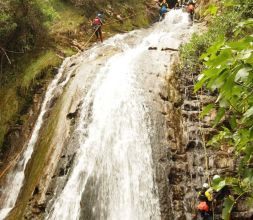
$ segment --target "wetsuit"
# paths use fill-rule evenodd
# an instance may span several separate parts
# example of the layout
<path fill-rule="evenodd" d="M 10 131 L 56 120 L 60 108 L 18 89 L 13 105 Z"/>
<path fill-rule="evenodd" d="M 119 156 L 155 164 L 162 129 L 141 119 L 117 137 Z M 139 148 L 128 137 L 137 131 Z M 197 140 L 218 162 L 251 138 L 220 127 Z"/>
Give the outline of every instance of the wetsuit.
<path fill-rule="evenodd" d="M 167 13 L 168 12 L 167 7 L 168 9 L 168 4 L 166 3 L 160 3 L 159 5 L 161 8 L 159 13 L 160 15 L 160 17 L 164 18 L 166 12 Z"/>

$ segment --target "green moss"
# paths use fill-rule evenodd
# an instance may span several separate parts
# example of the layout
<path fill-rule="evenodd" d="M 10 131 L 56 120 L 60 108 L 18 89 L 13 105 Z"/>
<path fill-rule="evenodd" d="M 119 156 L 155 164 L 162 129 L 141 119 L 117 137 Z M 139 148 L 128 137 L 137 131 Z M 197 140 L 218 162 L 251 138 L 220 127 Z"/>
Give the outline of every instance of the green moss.
<path fill-rule="evenodd" d="M 26 207 L 33 193 L 35 188 L 38 184 L 42 174 L 47 164 L 48 160 L 48 153 L 50 152 L 52 145 L 52 140 L 54 136 L 55 129 L 57 125 L 59 119 L 59 115 L 62 104 L 61 100 L 59 100 L 51 112 L 50 117 L 44 122 L 44 126 L 42 131 L 32 158 L 28 165 L 27 171 L 29 170 L 26 175 L 24 186 L 30 186 L 22 188 L 21 194 L 17 202 L 17 206 L 12 211 L 7 219 L 8 220 L 13 220 L 22 219 Z"/>
<path fill-rule="evenodd" d="M 10 125 L 10 121 L 16 116 L 19 108 L 19 102 L 16 95 L 15 87 L 9 87 L 5 86 L 0 89 L 0 98 L 1 96 L 0 103 L 0 107 L 1 111 L 0 118 L 0 146 L 2 146 L 4 139 L 4 137 Z"/>
<path fill-rule="evenodd" d="M 62 50 L 67 57 L 72 56 L 72 55 L 76 54 L 76 50 L 75 52 L 72 48 L 65 47 L 67 48 L 63 48 Z"/>
<path fill-rule="evenodd" d="M 53 51 L 46 51 L 45 53 L 40 55 L 36 60 L 32 61 L 30 65 L 24 70 L 23 74 L 23 78 L 21 84 L 21 86 L 27 89 L 30 87 L 39 75 L 45 69 L 49 66 L 56 66 L 58 65 L 60 61 Z"/>

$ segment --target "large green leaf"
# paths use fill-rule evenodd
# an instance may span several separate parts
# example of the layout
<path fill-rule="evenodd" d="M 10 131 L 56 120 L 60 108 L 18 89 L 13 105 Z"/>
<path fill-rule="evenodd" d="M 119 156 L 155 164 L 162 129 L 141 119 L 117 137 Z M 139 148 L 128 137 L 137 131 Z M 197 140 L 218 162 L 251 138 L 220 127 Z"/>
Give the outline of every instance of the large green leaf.
<path fill-rule="evenodd" d="M 250 161 L 253 155 L 253 144 L 249 143 L 245 149 L 244 162 L 247 163 Z"/>
<path fill-rule="evenodd" d="M 229 123 L 232 129 L 235 129 L 237 125 L 236 118 L 236 116 L 234 115 L 232 115 L 229 120 Z"/>
<path fill-rule="evenodd" d="M 224 35 L 220 36 L 216 43 L 215 43 L 210 47 L 208 48 L 206 53 L 202 54 L 200 57 L 200 59 L 204 59 L 209 56 L 211 55 L 216 56 L 217 52 L 219 51 L 222 46 L 224 46 L 225 40 L 224 36 L 222 36 Z"/>
<path fill-rule="evenodd" d="M 214 122 L 214 126 L 216 126 L 220 121 L 225 114 L 225 108 L 221 107 L 221 109 L 220 107 L 215 118 Z"/>
<path fill-rule="evenodd" d="M 232 50 L 229 48 L 226 49 L 221 51 L 221 53 L 216 57 L 214 58 L 216 59 L 210 59 L 205 63 L 209 66 L 212 66 L 214 69 L 214 67 L 218 67 L 222 65 L 226 65 L 230 62 L 228 61 L 232 62 L 233 58 L 234 59 L 232 55 Z"/>
<path fill-rule="evenodd" d="M 214 108 L 215 105 L 213 103 L 211 104 L 207 104 L 209 105 L 205 106 L 200 115 L 201 119 L 202 118 L 207 115 L 210 111 L 210 110 Z"/>
<path fill-rule="evenodd" d="M 247 110 L 244 114 L 244 118 L 245 118 L 249 117 L 253 115 L 253 106 Z"/>
<path fill-rule="evenodd" d="M 246 168 L 244 171 L 243 176 L 247 178 L 249 178 L 251 184 L 253 185 L 253 168 Z M 252 191 L 253 193 L 253 188 Z"/>
<path fill-rule="evenodd" d="M 228 220 L 230 219 L 230 215 L 232 210 L 235 203 L 235 200 L 233 196 L 227 196 L 229 197 L 225 198 L 224 205 L 224 207 L 222 211 L 222 217 L 224 220 Z"/>
<path fill-rule="evenodd" d="M 224 180 L 221 180 L 217 181 L 213 181 L 213 186 L 212 186 L 214 190 L 218 192 L 219 191 L 226 186 L 226 181 Z"/>
<path fill-rule="evenodd" d="M 250 67 L 245 67 L 241 69 L 237 72 L 237 73 L 235 77 L 235 80 L 236 82 L 241 81 L 246 81 L 248 76 L 249 76 L 249 72 L 253 69 Z"/>
<path fill-rule="evenodd" d="M 253 50 L 253 49 L 246 49 L 244 50 L 243 50 L 239 52 L 238 53 L 236 57 L 237 59 L 241 60 L 245 60 L 249 61 L 247 60 L 251 57 Z"/>

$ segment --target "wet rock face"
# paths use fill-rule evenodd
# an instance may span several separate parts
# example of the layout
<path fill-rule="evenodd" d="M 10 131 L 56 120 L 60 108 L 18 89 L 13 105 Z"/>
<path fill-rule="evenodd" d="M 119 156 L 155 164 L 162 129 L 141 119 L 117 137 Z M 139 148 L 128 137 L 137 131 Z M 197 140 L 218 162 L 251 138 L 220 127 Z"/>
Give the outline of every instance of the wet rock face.
<path fill-rule="evenodd" d="M 173 105 L 173 109 L 166 114 L 169 119 L 168 128 L 173 138 L 168 140 L 168 144 L 171 146 L 169 150 L 171 151 L 171 159 L 169 162 L 170 169 L 168 172 L 168 183 L 169 195 L 171 199 L 171 207 L 173 219 L 192 219 L 195 214 L 195 209 L 197 201 L 197 189 L 201 187 L 203 183 L 207 181 L 207 173 L 212 174 L 206 170 L 206 158 L 203 143 L 204 143 L 203 136 L 206 133 L 205 128 L 210 129 L 210 125 L 199 121 L 199 112 L 201 108 L 199 97 L 193 94 L 193 84 L 192 77 L 182 74 L 180 77 L 179 73 L 175 73 L 168 81 L 169 87 L 176 92 L 173 93 L 179 94 L 176 96 L 178 97 L 170 96 L 170 100 Z M 207 151 L 211 156 L 211 151 Z"/>
<path fill-rule="evenodd" d="M 218 132 L 212 128 L 211 121 L 215 116 L 215 112 L 201 120 L 199 118 L 199 114 L 205 105 L 216 100 L 216 95 L 207 93 L 199 94 L 193 94 L 194 84 L 197 78 L 197 74 L 189 74 L 187 71 L 181 73 L 175 72 L 173 75 L 169 76 L 167 81 L 168 85 L 168 101 L 167 106 L 171 106 L 166 111 L 165 115 L 167 131 L 167 141 L 168 151 L 163 154 L 169 156 L 166 165 L 167 184 L 164 190 L 167 192 L 168 200 L 170 202 L 168 210 L 171 212 L 168 219 L 175 220 L 193 219 L 196 218 L 197 194 L 203 184 L 208 181 L 208 177 L 212 178 L 213 175 L 217 174 L 224 176 L 233 174 L 236 167 L 236 162 L 233 156 L 233 149 L 222 146 L 218 149 L 206 148 L 205 154 L 205 143 Z M 233 215 L 235 219 L 250 219 L 243 208 L 238 207 Z M 222 200 L 218 206 L 218 207 L 215 211 L 215 219 L 221 219 Z"/>

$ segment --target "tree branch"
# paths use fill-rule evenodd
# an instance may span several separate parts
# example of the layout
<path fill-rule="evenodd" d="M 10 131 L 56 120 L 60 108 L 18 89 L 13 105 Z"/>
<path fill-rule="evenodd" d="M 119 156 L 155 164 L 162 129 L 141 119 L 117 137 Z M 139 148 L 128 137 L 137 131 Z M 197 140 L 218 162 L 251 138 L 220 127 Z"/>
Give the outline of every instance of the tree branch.
<path fill-rule="evenodd" d="M 0 48 L 3 52 L 7 59 L 9 63 L 10 65 L 11 63 L 11 61 L 6 52 L 4 48 L 0 47 Z"/>

